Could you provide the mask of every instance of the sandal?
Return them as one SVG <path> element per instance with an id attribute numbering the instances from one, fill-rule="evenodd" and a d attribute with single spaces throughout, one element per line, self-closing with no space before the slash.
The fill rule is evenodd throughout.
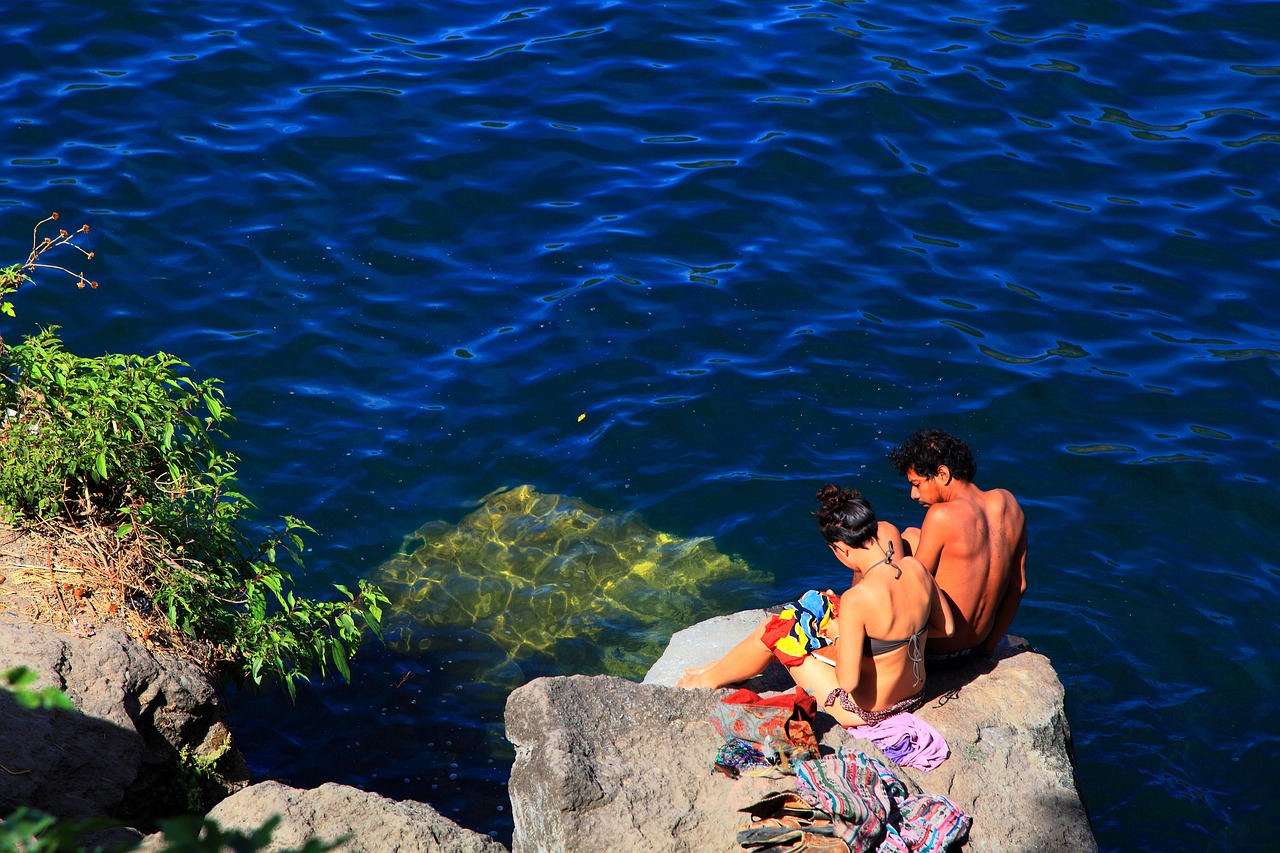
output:
<path id="1" fill-rule="evenodd" d="M 753 853 L 847 853 L 848 845 L 834 835 L 835 829 L 828 814 L 810 805 L 794 792 L 776 792 L 741 810 L 751 815 L 751 823 L 736 834 L 737 844 Z"/>
<path id="2" fill-rule="evenodd" d="M 811 821 L 820 819 L 830 822 L 830 815 L 811 805 L 793 791 L 778 791 L 770 794 L 754 804 L 739 810 L 758 820 L 791 816 L 805 818 Z"/>

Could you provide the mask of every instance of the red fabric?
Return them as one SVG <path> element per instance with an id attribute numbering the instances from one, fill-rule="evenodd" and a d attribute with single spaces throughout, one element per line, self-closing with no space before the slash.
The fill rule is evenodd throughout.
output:
<path id="1" fill-rule="evenodd" d="M 797 686 L 794 691 L 766 698 L 748 689 L 740 689 L 722 699 L 712 714 L 712 722 L 723 738 L 734 737 L 760 744 L 772 743 L 775 749 L 787 745 L 810 748 L 817 755 L 817 746 L 812 724 L 816 718 L 817 700 Z"/>
<path id="2" fill-rule="evenodd" d="M 767 623 L 761 638 L 764 645 L 769 648 L 782 664 L 788 667 L 798 666 L 804 662 L 805 656 L 798 656 L 790 654 L 777 648 L 777 643 L 790 634 L 796 621 L 794 618 L 783 618 L 777 615 L 772 615 Z"/>
<path id="3" fill-rule="evenodd" d="M 768 697 L 763 697 L 751 690 L 742 688 L 723 698 L 722 702 L 732 704 L 752 704 L 783 708 L 795 708 L 808 717 L 816 717 L 818 707 L 816 698 L 797 686 L 793 693 L 782 693 Z"/>

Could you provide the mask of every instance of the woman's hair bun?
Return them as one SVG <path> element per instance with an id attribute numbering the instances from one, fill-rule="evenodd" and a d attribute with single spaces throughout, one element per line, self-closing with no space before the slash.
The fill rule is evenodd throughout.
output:
<path id="1" fill-rule="evenodd" d="M 822 505 L 823 512 L 834 512 L 850 501 L 860 497 L 860 493 L 856 490 L 852 490 L 829 483 L 822 486 L 815 497 Z"/>

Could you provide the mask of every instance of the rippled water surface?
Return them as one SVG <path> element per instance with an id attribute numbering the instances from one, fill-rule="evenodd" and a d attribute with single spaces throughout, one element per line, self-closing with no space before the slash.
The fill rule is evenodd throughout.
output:
<path id="1" fill-rule="evenodd" d="M 424 523 L 457 523 L 494 489 L 523 484 L 643 518 L 651 528 L 684 538 L 701 536 L 774 581 L 720 593 L 710 609 L 728 612 L 843 578 L 811 526 L 812 494 L 825 479 L 857 484 L 889 519 L 916 524 L 921 513 L 885 460 L 886 449 L 923 424 L 953 429 L 977 449 L 980 486 L 1007 486 L 1024 501 L 1031 526 L 1030 590 L 1013 629 L 1050 656 L 1064 680 L 1082 791 L 1104 849 L 1255 849 L 1270 845 L 1277 738 L 1278 453 L 1280 20 L 1275 4 L 1152 1 L 1063 3 L 564 3 L 540 8 L 487 2 L 226 2 L 180 6 L 53 1 L 6 6 L 0 37 L 0 250 L 20 261 L 31 224 L 51 210 L 91 225 L 93 292 L 50 277 L 21 294 L 5 335 L 56 323 L 77 352 L 172 350 L 227 384 L 245 486 L 268 521 L 290 512 L 311 522 L 309 589 L 371 575 Z M 279 694 L 231 695 L 236 728 L 256 772 L 307 786 L 330 780 L 431 803 L 463 824 L 510 840 L 502 702 L 515 684 L 563 669 L 573 651 L 508 663 L 464 629 L 419 655 L 367 645 L 351 685 L 314 685 L 293 708 Z"/>

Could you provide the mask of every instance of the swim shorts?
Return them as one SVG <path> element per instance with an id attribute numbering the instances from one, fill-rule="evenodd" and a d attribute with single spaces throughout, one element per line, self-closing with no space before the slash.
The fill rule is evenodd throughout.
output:
<path id="1" fill-rule="evenodd" d="M 944 670 L 959 667 L 978 659 L 985 658 L 987 654 L 980 644 L 974 647 L 943 653 L 931 654 L 926 651 L 924 659 L 927 667 L 931 670 Z"/>

